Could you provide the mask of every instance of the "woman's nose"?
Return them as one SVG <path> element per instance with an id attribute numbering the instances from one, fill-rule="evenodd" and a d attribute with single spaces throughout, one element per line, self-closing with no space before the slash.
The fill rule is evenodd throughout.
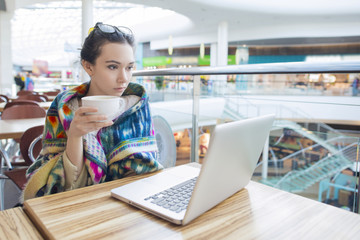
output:
<path id="1" fill-rule="evenodd" d="M 128 76 L 125 70 L 121 70 L 118 75 L 117 78 L 117 82 L 127 82 L 129 77 Z"/>

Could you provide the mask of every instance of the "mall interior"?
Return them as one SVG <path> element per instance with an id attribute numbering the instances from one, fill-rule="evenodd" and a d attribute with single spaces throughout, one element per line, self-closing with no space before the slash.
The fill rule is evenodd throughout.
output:
<path id="1" fill-rule="evenodd" d="M 1 169 L 0 182 L 1 210 L 22 209 L 21 195 L 26 179 L 24 172 L 36 158 L 29 145 L 41 147 L 41 134 L 32 137 L 26 151 L 31 157 L 23 157 L 22 140 L 28 125 L 33 117 L 17 117 L 28 120 L 15 136 L 8 133 L 10 120 L 3 116 L 8 104 L 18 101 L 23 92 L 44 97 L 28 98 L 46 111 L 57 95 L 90 80 L 81 65 L 80 52 L 84 40 L 96 22 L 130 28 L 136 39 L 135 66 L 132 81 L 142 84 L 148 94 L 161 161 L 166 168 L 196 162 L 202 164 L 207 158 L 207 152 L 215 126 L 271 114 L 275 114 L 275 120 L 262 150 L 251 178 L 254 182 L 314 201 L 358 216 L 360 212 L 358 188 L 359 183 L 360 109 L 360 0 L 337 1 L 327 0 L 313 1 L 307 0 L 289 3 L 283 0 L 270 1 L 194 0 L 173 1 L 167 0 L 0 0 L 0 89 Z M 16 169 L 22 169 L 21 183 L 16 182 L 20 177 L 12 175 Z M 46 239 L 51 231 L 39 229 L 40 235 Z M 40 222 L 29 214 L 30 222 Z M 24 209 L 24 216 L 33 210 Z"/>

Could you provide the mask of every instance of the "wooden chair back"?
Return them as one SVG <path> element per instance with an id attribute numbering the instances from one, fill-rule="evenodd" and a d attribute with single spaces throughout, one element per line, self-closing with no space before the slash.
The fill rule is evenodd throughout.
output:
<path id="1" fill-rule="evenodd" d="M 3 102 L 8 103 L 9 102 L 9 98 L 5 95 L 0 94 L 0 102 Z"/>
<path id="2" fill-rule="evenodd" d="M 56 90 L 52 91 L 48 91 L 43 93 L 44 95 L 49 96 L 57 96 L 60 92 L 60 90 Z"/>
<path id="3" fill-rule="evenodd" d="M 5 105 L 4 109 L 17 105 L 31 105 L 38 106 L 40 107 L 39 103 L 35 101 L 29 100 L 21 100 L 15 99 L 17 100 L 14 100 L 10 102 L 9 102 Z"/>
<path id="4" fill-rule="evenodd" d="M 13 169 L 3 173 L 16 184 L 19 188 L 19 189 L 23 190 L 27 181 L 26 175 L 26 171 L 28 167 L 32 164 L 35 159 L 33 159 L 29 156 L 33 156 L 35 158 L 38 156 L 42 148 L 42 142 L 39 136 L 42 136 L 44 127 L 45 126 L 41 125 L 27 129 L 22 136 L 20 140 L 20 148 L 21 154 L 25 162 L 22 166 L 26 166 L 25 167 Z"/>
<path id="5" fill-rule="evenodd" d="M 23 167 L 25 168 L 21 168 L 9 170 L 4 172 L 4 175 L 15 183 L 16 186 L 21 190 L 23 190 L 24 189 L 27 182 L 26 174 L 27 168 L 28 167 Z"/>
<path id="6" fill-rule="evenodd" d="M 41 138 L 37 137 L 42 136 L 44 128 L 44 125 L 40 125 L 28 129 L 24 132 L 20 140 L 20 151 L 23 158 L 26 164 L 29 166 L 32 164 L 35 159 L 39 154 L 42 148 L 42 143 Z M 33 141 L 36 140 L 36 142 Z"/>
<path id="7" fill-rule="evenodd" d="M 18 119 L 37 118 L 45 117 L 46 115 L 46 110 L 39 106 L 29 105 L 16 105 L 11 107 L 10 107 L 3 110 L 1 117 L 2 120 Z"/>
<path id="8" fill-rule="evenodd" d="M 34 91 L 30 90 L 21 90 L 17 92 L 17 96 L 30 95 L 37 95 L 38 93 Z"/>
<path id="9" fill-rule="evenodd" d="M 30 100 L 38 102 L 45 102 L 49 100 L 47 96 L 45 95 L 38 94 L 36 95 L 22 95 L 18 96 L 18 99 L 21 100 Z"/>

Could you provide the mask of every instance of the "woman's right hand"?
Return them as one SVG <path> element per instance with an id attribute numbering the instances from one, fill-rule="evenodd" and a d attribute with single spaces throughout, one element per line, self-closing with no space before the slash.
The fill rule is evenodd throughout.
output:
<path id="1" fill-rule="evenodd" d="M 96 113 L 98 109 L 91 107 L 81 107 L 74 113 L 74 117 L 70 125 L 69 129 L 66 133 L 68 138 L 67 140 L 66 153 L 72 164 L 76 166 L 79 171 L 83 168 L 83 147 L 82 136 L 90 132 L 99 130 L 100 129 L 111 125 L 114 123 L 110 120 L 107 120 L 107 117 L 105 115 L 93 114 L 88 113 Z"/>
<path id="2" fill-rule="evenodd" d="M 93 131 L 97 131 L 102 128 L 105 127 L 110 126 L 114 123 L 110 120 L 107 120 L 107 118 L 105 115 L 95 114 L 88 114 L 91 113 L 95 113 L 97 112 L 97 108 L 89 107 L 81 107 L 74 113 L 74 117 L 70 125 L 70 127 L 67 133 L 68 138 L 77 138 L 81 137 L 86 134 Z"/>

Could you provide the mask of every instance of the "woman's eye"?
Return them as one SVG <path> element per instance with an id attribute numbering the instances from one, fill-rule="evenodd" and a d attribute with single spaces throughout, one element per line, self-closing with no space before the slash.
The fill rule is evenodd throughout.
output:
<path id="1" fill-rule="evenodd" d="M 111 70 L 113 70 L 117 69 L 117 66 L 116 65 L 110 65 L 107 67 Z"/>
<path id="2" fill-rule="evenodd" d="M 129 65 L 128 70 L 133 70 L 134 66 L 130 66 Z"/>

